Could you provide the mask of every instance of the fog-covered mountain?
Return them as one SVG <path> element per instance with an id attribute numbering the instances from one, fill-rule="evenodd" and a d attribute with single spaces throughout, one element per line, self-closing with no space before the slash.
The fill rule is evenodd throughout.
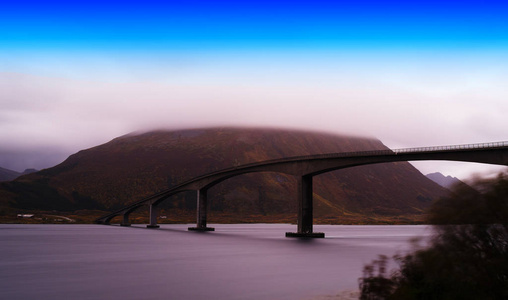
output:
<path id="1" fill-rule="evenodd" d="M 119 137 L 105 144 L 76 153 L 57 166 L 21 177 L 16 180 L 0 184 L 0 204 L 14 208 L 64 210 L 91 209 L 113 210 L 184 181 L 209 172 L 248 163 L 286 157 L 315 154 L 388 149 L 380 141 L 375 139 L 295 130 L 246 128 L 207 128 L 173 131 L 155 131 Z M 420 213 L 434 200 L 447 191 L 424 176 L 407 162 L 396 162 L 342 169 L 316 176 L 314 180 L 315 216 L 338 215 L 357 213 L 368 215 L 391 215 Z M 231 178 L 209 190 L 210 207 L 212 211 L 263 215 L 296 213 L 296 180 L 291 176 L 275 173 L 254 173 Z M 166 201 L 171 208 L 192 211 L 196 201 L 194 194 L 188 195 L 183 194 Z"/>

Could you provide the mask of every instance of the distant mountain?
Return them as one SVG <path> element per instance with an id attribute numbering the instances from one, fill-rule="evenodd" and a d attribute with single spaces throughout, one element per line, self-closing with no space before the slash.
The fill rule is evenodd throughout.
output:
<path id="1" fill-rule="evenodd" d="M 122 136 L 102 145 L 78 152 L 57 166 L 21 177 L 16 180 L 0 184 L 0 205 L 28 209 L 65 210 L 92 209 L 113 210 L 199 175 L 237 165 L 277 158 L 315 154 L 388 149 L 380 141 L 375 139 L 293 130 L 248 128 L 207 128 L 172 131 L 156 131 Z M 316 216 L 338 216 L 356 213 L 367 215 L 392 215 L 421 213 L 433 200 L 445 194 L 446 190 L 428 179 L 407 162 L 394 162 L 343 169 L 316 176 L 314 180 L 314 199 Z M 231 178 L 209 189 L 210 209 L 217 212 L 248 215 L 295 214 L 297 210 L 296 195 L 296 180 L 291 176 L 275 173 L 253 173 Z M 168 209 L 192 212 L 196 204 L 195 193 L 177 195 L 165 202 Z"/>
<path id="2" fill-rule="evenodd" d="M 31 168 L 27 169 L 25 169 L 21 174 L 21 175 L 25 175 L 37 172 L 38 170 Z"/>
<path id="3" fill-rule="evenodd" d="M 3 168 L 0 167 L 0 182 L 3 181 L 10 181 L 15 179 L 19 177 L 20 176 L 32 173 L 39 171 L 35 169 L 27 169 L 21 173 L 11 170 Z"/>
<path id="4" fill-rule="evenodd" d="M 443 187 L 447 188 L 448 189 L 455 185 L 460 184 L 464 184 L 462 181 L 455 177 L 448 176 L 444 176 L 443 174 L 439 172 L 434 172 L 436 173 L 431 173 L 426 175 L 426 177 L 430 179 Z"/>
<path id="5" fill-rule="evenodd" d="M 3 168 L 0 167 L 0 181 L 9 181 L 13 180 L 21 175 L 19 172 L 18 174 L 18 172 Z"/>

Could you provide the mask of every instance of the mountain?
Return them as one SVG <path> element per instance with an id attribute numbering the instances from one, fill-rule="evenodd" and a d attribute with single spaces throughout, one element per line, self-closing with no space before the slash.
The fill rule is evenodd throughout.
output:
<path id="1" fill-rule="evenodd" d="M 0 181 L 10 181 L 16 178 L 22 174 L 19 173 L 18 172 L 3 168 L 0 167 Z"/>
<path id="2" fill-rule="evenodd" d="M 60 211 L 86 209 L 113 210 L 199 175 L 237 165 L 285 157 L 315 154 L 389 149 L 376 139 L 312 132 L 276 129 L 242 128 L 206 128 L 171 131 L 156 131 L 129 134 L 115 139 L 105 144 L 76 153 L 57 166 L 20 177 L 13 181 L 0 183 L 0 205 L 14 208 L 56 210 Z M 423 175 L 407 162 L 396 162 L 350 168 L 327 173 L 314 177 L 315 216 L 346 216 L 352 214 L 376 215 L 420 214 L 433 200 L 443 195 L 446 191 Z M 236 215 L 251 215 L 296 214 L 296 180 L 291 176 L 269 172 L 247 174 L 229 179 L 209 190 L 210 208 L 212 212 Z M 171 211 L 193 212 L 196 205 L 195 193 L 185 193 L 166 200 L 164 206 Z"/>
<path id="3" fill-rule="evenodd" d="M 438 184 L 443 187 L 448 189 L 455 185 L 460 184 L 465 184 L 457 178 L 455 177 L 447 176 L 445 177 L 442 173 L 438 172 L 434 172 L 436 173 L 430 173 L 425 176 Z"/>
<path id="4" fill-rule="evenodd" d="M 15 179 L 22 175 L 24 175 L 36 172 L 38 171 L 34 169 L 27 169 L 21 173 L 19 173 L 15 171 L 3 168 L 0 167 L 0 182 L 5 181 L 10 181 Z"/>
<path id="5" fill-rule="evenodd" d="M 33 173 L 38 171 L 38 170 L 31 168 L 27 169 L 26 169 L 19 175 L 25 175 Z"/>

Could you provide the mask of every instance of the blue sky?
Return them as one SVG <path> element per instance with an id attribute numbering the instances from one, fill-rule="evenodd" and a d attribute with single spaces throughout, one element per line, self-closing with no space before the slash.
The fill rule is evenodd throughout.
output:
<path id="1" fill-rule="evenodd" d="M 77 2 L 51 1 L 13 1 L 3 4 L 0 14 L 1 38 L 3 46 L 18 48 L 38 46 L 42 48 L 129 49 L 135 50 L 207 48 L 231 49 L 249 47 L 301 48 L 358 47 L 448 47 L 452 48 L 463 47 L 506 47 L 508 38 L 506 15 L 508 4 L 502 1 L 273 1 L 149 1 L 138 2 L 120 1 L 115 2 L 87 1 Z"/>
<path id="2" fill-rule="evenodd" d="M 11 1 L 3 4 L 0 13 L 0 109 L 0 166 L 20 170 L 30 167 L 42 168 L 54 165 L 73 152 L 99 144 L 131 131 L 160 127 L 173 128 L 219 125 L 269 126 L 310 129 L 378 137 L 389 147 L 406 147 L 508 140 L 503 128 L 507 128 L 508 37 L 508 4 L 503 1 L 172 1 L 115 2 Z M 418 167 L 424 172 L 437 171 L 462 177 L 488 167 L 471 164 L 426 164 Z"/>

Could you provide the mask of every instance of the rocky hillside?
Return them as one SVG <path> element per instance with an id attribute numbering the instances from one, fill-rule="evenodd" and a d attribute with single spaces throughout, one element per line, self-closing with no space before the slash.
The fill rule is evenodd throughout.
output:
<path id="1" fill-rule="evenodd" d="M 0 183 L 0 205 L 11 208 L 65 210 L 90 209 L 112 210 L 199 175 L 235 165 L 284 157 L 314 154 L 387 149 L 379 140 L 322 133 L 275 129 L 210 128 L 172 131 L 156 131 L 122 136 L 102 145 L 76 153 L 57 166 L 21 177 L 13 181 Z M 316 176 L 314 180 L 315 211 L 317 216 L 357 213 L 372 215 L 390 215 L 418 213 L 427 207 L 432 200 L 444 194 L 445 190 L 427 178 L 407 162 L 399 162 L 357 167 L 336 171 Z M 292 214 L 296 212 L 296 180 L 291 176 L 273 173 L 254 173 L 232 178 L 210 189 L 211 210 L 232 213 L 265 215 L 276 214 Z M 165 205 L 170 208 L 191 211 L 195 206 L 195 194 L 183 194 L 166 201 Z"/>

